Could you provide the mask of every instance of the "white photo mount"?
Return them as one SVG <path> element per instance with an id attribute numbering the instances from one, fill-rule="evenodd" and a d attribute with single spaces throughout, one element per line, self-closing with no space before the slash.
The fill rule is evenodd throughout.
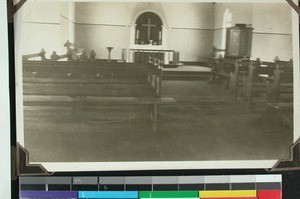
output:
<path id="1" fill-rule="evenodd" d="M 40 163 L 42 166 L 38 173 L 48 175 L 53 172 L 74 171 L 97 171 L 140 170 L 148 169 L 144 167 L 145 162 L 120 162 L 116 164 L 116 162 L 109 163 L 105 162 L 79 162 L 75 163 L 53 162 L 36 162 L 31 166 L 31 162 L 19 161 L 24 159 L 25 154 L 25 159 L 29 160 L 30 154 L 26 153 L 26 149 L 24 141 L 24 135 L 20 135 L 19 132 L 22 132 L 23 121 L 17 119 L 20 123 L 17 128 L 18 129 L 16 153 L 15 159 L 17 164 L 16 167 L 18 176 L 27 175 L 34 175 L 34 173 L 30 174 L 29 169 L 20 169 L 33 166 L 37 168 Z M 290 160 L 271 160 L 263 161 L 257 160 L 237 161 L 222 161 L 222 164 L 218 164 L 219 161 L 197 161 L 175 162 L 171 161 L 163 162 L 147 162 L 148 168 L 161 170 L 184 169 L 207 169 L 211 168 L 216 169 L 258 169 L 258 168 L 270 170 L 270 171 L 287 170 L 299 169 L 299 153 L 295 153 L 295 151 L 299 151 L 299 133 L 294 132 L 294 139 L 295 143 L 291 147 L 291 151 Z M 20 101 L 23 95 L 17 94 L 17 107 L 22 107 L 22 103 Z M 296 50 L 293 50 L 295 56 L 294 60 L 299 60 L 299 54 Z M 16 47 L 16 55 L 17 59 L 20 58 L 21 52 L 17 53 L 18 47 Z M 296 44 L 299 42 L 293 42 L 294 46 L 294 49 L 298 49 L 300 47 Z M 299 28 L 294 26 L 300 22 L 296 21 L 292 27 L 296 30 Z M 294 122 L 294 131 L 300 129 L 295 126 L 298 122 Z M 20 40 L 20 36 L 17 32 L 16 41 Z M 295 93 L 295 98 L 299 100 L 299 94 Z M 22 61 L 16 61 L 16 68 Z M 300 104 L 296 105 L 294 110 L 298 110 Z M 18 5 L 23 5 L 26 1 L 21 1 Z M 295 82 L 295 88 L 298 84 L 298 79 Z M 293 67 L 297 68 L 298 68 L 299 62 Z M 298 75 L 299 70 L 294 72 Z M 26 165 L 18 165 L 18 163 L 25 164 Z M 19 149 L 23 153 L 18 153 Z M 298 37 L 295 41 L 299 41 Z M 19 46 L 18 42 L 15 46 Z M 18 22 L 14 21 L 16 25 Z M 295 104 L 299 103 L 297 100 Z M 47 169 L 50 173 L 46 172 Z M 271 1 L 265 1 L 268 3 Z M 18 31 L 17 27 L 15 30 Z"/>

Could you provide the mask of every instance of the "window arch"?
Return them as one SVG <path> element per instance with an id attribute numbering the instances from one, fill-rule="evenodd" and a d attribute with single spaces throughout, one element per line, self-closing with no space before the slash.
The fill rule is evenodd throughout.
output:
<path id="1" fill-rule="evenodd" d="M 145 12 L 138 17 L 136 21 L 135 38 L 135 44 L 142 45 L 152 44 L 153 45 L 161 45 L 162 43 L 162 21 L 158 15 L 152 12 Z"/>
<path id="2" fill-rule="evenodd" d="M 224 13 L 223 20 L 222 29 L 223 27 L 222 34 L 222 38 L 221 49 L 225 49 L 226 47 L 226 28 L 231 27 L 232 27 L 232 14 L 230 10 L 228 9 L 226 9 Z M 222 54 L 223 58 L 225 54 L 225 53 L 224 51 Z"/>

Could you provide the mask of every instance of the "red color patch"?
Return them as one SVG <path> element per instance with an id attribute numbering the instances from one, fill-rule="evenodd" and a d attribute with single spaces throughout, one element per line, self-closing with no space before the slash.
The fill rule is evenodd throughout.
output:
<path id="1" fill-rule="evenodd" d="M 281 190 L 259 190 L 258 189 L 257 194 L 258 199 L 282 199 L 282 194 Z"/>
<path id="2" fill-rule="evenodd" d="M 199 198 L 202 199 L 259 199 L 256 197 L 218 197 L 216 198 Z"/>

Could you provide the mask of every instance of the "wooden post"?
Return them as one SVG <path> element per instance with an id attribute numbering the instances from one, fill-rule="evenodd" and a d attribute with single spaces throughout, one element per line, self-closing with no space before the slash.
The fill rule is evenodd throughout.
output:
<path id="1" fill-rule="evenodd" d="M 235 63 L 235 65 L 234 72 L 230 72 L 230 92 L 234 100 L 237 100 L 238 87 L 239 75 L 239 70 L 241 65 L 238 59 Z"/>
<path id="2" fill-rule="evenodd" d="M 161 92 L 162 78 L 162 71 L 163 70 L 159 69 L 158 68 L 159 72 L 156 79 L 157 79 L 156 93 L 157 97 L 161 97 Z"/>
<path id="3" fill-rule="evenodd" d="M 158 126 L 158 110 L 159 108 L 157 104 L 153 104 L 153 111 L 152 109 L 153 113 L 153 122 L 152 120 L 153 124 L 153 131 L 156 131 Z"/>
<path id="4" fill-rule="evenodd" d="M 151 77 L 151 71 L 149 71 L 149 73 L 147 77 L 147 80 L 150 85 L 151 86 L 152 86 Z"/>
<path id="5" fill-rule="evenodd" d="M 276 66 L 276 69 L 274 71 L 274 78 L 272 80 L 268 80 L 267 84 L 268 102 L 275 103 L 279 102 L 279 97 L 280 91 L 279 93 L 280 87 L 280 77 L 282 72 L 278 63 Z M 273 82 L 270 82 L 271 81 Z"/>
<path id="6" fill-rule="evenodd" d="M 154 75 L 152 75 L 153 80 L 152 78 L 152 84 L 154 89 L 155 95 L 156 97 L 157 95 L 157 87 L 156 74 L 156 70 Z"/>
<path id="7" fill-rule="evenodd" d="M 252 97 L 253 97 L 252 95 L 254 76 L 256 72 L 256 65 L 255 67 L 252 61 L 251 61 L 249 66 L 249 70 L 248 75 L 245 82 L 244 98 L 247 102 L 250 107 L 252 106 Z"/>

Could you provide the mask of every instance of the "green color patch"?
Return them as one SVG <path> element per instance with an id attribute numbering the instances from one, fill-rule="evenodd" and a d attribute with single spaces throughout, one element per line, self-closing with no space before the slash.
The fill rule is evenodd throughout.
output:
<path id="1" fill-rule="evenodd" d="M 199 198 L 199 192 L 197 191 L 139 191 L 139 198 Z"/>

